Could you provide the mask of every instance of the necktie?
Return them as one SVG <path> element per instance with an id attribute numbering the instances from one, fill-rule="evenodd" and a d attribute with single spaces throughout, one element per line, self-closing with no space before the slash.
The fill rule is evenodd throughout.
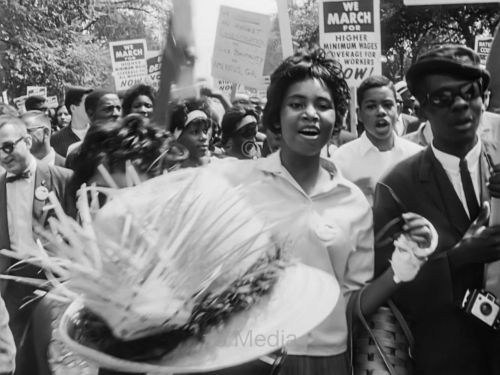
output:
<path id="1" fill-rule="evenodd" d="M 461 159 L 459 164 L 460 172 L 461 179 L 464 191 L 469 214 L 471 221 L 475 220 L 479 213 L 480 209 L 477 198 L 475 193 L 473 184 L 468 168 L 466 159 Z"/>
<path id="2" fill-rule="evenodd" d="M 13 175 L 6 178 L 6 182 L 8 183 L 23 179 L 27 179 L 31 176 L 31 172 L 30 171 L 26 171 L 22 173 L 17 175 Z"/>

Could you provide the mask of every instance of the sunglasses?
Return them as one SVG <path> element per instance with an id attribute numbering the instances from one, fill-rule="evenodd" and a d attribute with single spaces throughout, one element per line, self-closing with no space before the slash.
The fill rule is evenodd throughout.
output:
<path id="1" fill-rule="evenodd" d="M 466 101 L 470 101 L 479 97 L 482 95 L 482 85 L 477 81 L 472 82 L 465 83 L 465 84 L 453 89 L 449 88 L 442 89 L 428 94 L 426 98 L 427 102 L 436 107 L 443 108 L 450 107 L 455 101 L 458 96 L 459 96 Z"/>
<path id="2" fill-rule="evenodd" d="M 14 150 L 17 144 L 21 141 L 25 139 L 24 135 L 23 137 L 21 137 L 15 141 L 14 142 L 10 141 L 11 142 L 5 142 L 0 146 L 0 150 L 4 151 L 7 154 L 11 154 Z"/>

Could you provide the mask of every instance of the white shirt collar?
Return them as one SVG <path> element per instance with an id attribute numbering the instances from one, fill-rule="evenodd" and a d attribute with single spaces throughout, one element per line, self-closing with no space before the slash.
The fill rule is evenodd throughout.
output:
<path id="1" fill-rule="evenodd" d="M 370 151 L 382 152 L 371 142 L 366 133 L 366 131 L 364 131 L 359 138 L 359 147 L 361 156 L 367 155 L 366 154 Z M 394 144 L 390 151 L 392 150 L 401 148 L 401 145 L 400 138 L 393 130 L 393 136 Z"/>
<path id="2" fill-rule="evenodd" d="M 283 177 L 298 189 L 302 191 L 302 190 L 292 176 L 281 162 L 280 154 L 280 150 L 264 158 L 261 158 L 254 161 L 257 165 L 257 168 L 264 172 Z M 336 187 L 339 186 L 351 188 L 351 183 L 344 178 L 333 162 L 327 159 L 320 158 L 320 166 L 329 173 L 331 178 L 323 185 L 319 187 L 314 195 L 316 195 L 330 191 Z"/>
<path id="3" fill-rule="evenodd" d="M 257 159 L 258 168 L 266 172 L 276 174 L 289 173 L 283 165 L 282 166 L 280 155 L 281 151 L 279 150 L 264 158 Z M 333 177 L 338 174 L 338 170 L 332 161 L 324 158 L 320 158 L 320 163 L 323 168 Z"/>
<path id="4" fill-rule="evenodd" d="M 431 145 L 433 153 L 438 160 L 442 165 L 445 170 L 449 170 L 459 174 L 460 169 L 459 168 L 460 158 L 450 154 L 446 153 L 435 148 L 433 142 Z M 469 169 L 473 169 L 479 161 L 481 153 L 482 148 L 481 143 L 478 139 L 475 146 L 471 149 L 465 157 Z"/>
<path id="5" fill-rule="evenodd" d="M 29 159 L 28 166 L 23 172 L 23 173 L 29 171 L 31 174 L 31 178 L 35 175 L 36 169 L 36 158 L 32 155 L 30 153 Z M 14 174 L 9 172 L 7 172 L 5 177 L 9 177 L 14 176 Z"/>

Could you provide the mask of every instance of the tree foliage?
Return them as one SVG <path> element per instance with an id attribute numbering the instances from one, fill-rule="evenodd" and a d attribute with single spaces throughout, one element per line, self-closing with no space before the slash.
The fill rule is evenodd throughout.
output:
<path id="1" fill-rule="evenodd" d="M 152 47 L 158 49 L 161 41 L 161 31 L 168 17 L 168 7 L 161 1 L 146 0 L 104 1 L 98 2 L 91 0 L 0 0 L 0 83 L 1 90 L 7 90 L 10 97 L 25 95 L 27 85 L 47 86 L 49 95 L 62 95 L 64 85 L 77 85 L 95 87 L 112 87 L 111 69 L 108 42 L 115 40 L 145 38 Z"/>
<path id="2" fill-rule="evenodd" d="M 476 35 L 492 35 L 500 20 L 500 4 L 494 4 L 411 6 L 405 6 L 402 0 L 380 0 L 381 6 L 381 41 L 382 53 L 386 58 L 386 62 L 383 66 L 383 73 L 394 80 L 403 76 L 405 71 L 418 55 L 431 46 L 440 43 L 464 43 L 473 48 Z M 295 47 L 312 47 L 319 44 L 318 19 L 318 5 L 316 0 L 305 0 L 303 6 L 293 5 L 290 9 L 292 35 Z"/>
<path id="3" fill-rule="evenodd" d="M 61 95 L 66 84 L 96 87 L 113 87 L 108 42 L 118 40 L 146 38 L 149 49 L 160 49 L 171 6 L 170 1 L 164 0 L 0 0 L 0 90 L 7 89 L 10 97 L 24 95 L 28 85 L 48 86 L 49 95 Z M 382 54 L 387 58 L 382 71 L 392 79 L 398 79 L 419 53 L 435 43 L 450 42 L 462 42 L 472 47 L 476 35 L 492 34 L 500 19 L 500 4 L 488 4 L 405 7 L 402 0 L 381 0 Z M 317 0 L 304 0 L 299 4 L 294 1 L 289 10 L 294 48 L 310 48 L 319 44 Z"/>
<path id="4" fill-rule="evenodd" d="M 486 34 L 492 36 L 500 18 L 500 6 L 495 4 L 451 5 L 419 6 L 408 7 L 403 5 L 402 0 L 381 0 L 381 14 L 382 54 L 386 56 L 387 62 L 383 73 L 395 79 L 403 76 L 410 64 L 415 61 L 417 56 L 433 45 L 445 43 L 463 43 L 474 49 L 475 36 Z"/>
<path id="5" fill-rule="evenodd" d="M 319 41 L 318 14 L 318 5 L 316 0 L 307 0 L 300 4 L 294 3 L 289 8 L 290 25 L 292 33 L 292 41 L 295 49 L 308 49 L 318 45 Z"/>

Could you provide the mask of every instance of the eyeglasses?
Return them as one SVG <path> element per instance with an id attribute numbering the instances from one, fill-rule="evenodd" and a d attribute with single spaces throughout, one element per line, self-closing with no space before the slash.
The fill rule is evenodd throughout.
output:
<path id="1" fill-rule="evenodd" d="M 0 146 L 0 150 L 4 151 L 7 154 L 11 154 L 14 150 L 17 144 L 21 141 L 25 139 L 24 135 L 23 137 L 21 137 L 15 141 L 13 142 L 5 142 Z"/>
<path id="2" fill-rule="evenodd" d="M 473 82 L 469 82 L 465 84 L 453 89 L 447 88 L 435 91 L 435 92 L 427 94 L 426 98 L 427 102 L 436 107 L 443 108 L 450 107 L 455 101 L 458 95 L 459 96 L 466 101 L 469 101 L 478 98 L 482 93 L 482 85 L 478 80 Z"/>

